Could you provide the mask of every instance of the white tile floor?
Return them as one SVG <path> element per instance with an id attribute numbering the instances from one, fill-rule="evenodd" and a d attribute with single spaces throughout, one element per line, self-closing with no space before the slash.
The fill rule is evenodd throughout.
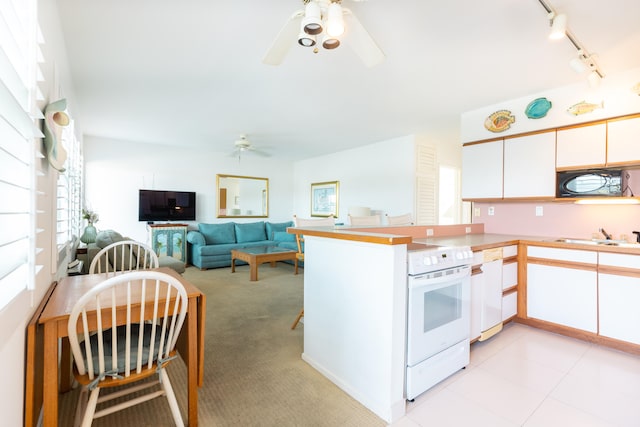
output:
<path id="1" fill-rule="evenodd" d="M 519 426 L 534 427 L 578 426 L 582 427 L 603 426 L 640 426 L 640 357 L 511 322 L 497 335 L 487 341 L 472 344 L 470 365 L 416 398 L 414 402 L 408 403 L 406 416 L 391 425 L 395 427 L 460 427 L 464 426 L 511 427 Z"/>

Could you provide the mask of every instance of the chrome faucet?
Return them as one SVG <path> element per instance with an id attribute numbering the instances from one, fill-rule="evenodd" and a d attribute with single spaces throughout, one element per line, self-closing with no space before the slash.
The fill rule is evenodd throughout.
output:
<path id="1" fill-rule="evenodd" d="M 607 240 L 611 240 L 612 238 L 612 236 L 606 232 L 603 228 L 600 228 L 599 231 L 604 235 Z"/>

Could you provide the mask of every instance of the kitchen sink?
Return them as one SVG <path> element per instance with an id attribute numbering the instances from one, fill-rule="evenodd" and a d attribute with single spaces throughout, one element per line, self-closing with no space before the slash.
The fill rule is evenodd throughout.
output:
<path id="1" fill-rule="evenodd" d="M 581 239 L 563 238 L 557 239 L 551 241 L 555 242 L 572 244 L 593 245 L 612 246 L 630 248 L 640 248 L 640 243 L 631 243 L 624 241 L 615 240 L 593 239 Z"/>

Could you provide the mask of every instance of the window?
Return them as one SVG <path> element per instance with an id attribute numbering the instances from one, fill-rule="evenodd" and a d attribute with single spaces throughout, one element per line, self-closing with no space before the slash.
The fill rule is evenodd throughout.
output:
<path id="1" fill-rule="evenodd" d="M 82 161 L 80 153 L 80 143 L 75 137 L 74 126 L 73 119 L 70 124 L 63 128 L 62 139 L 62 143 L 67 153 L 66 170 L 59 174 L 57 184 L 56 229 L 56 241 L 58 253 L 62 252 L 72 240 L 74 236 L 79 236 L 81 225 L 81 183 Z"/>
<path id="2" fill-rule="evenodd" d="M 439 171 L 439 188 L 438 197 L 439 217 L 438 224 L 443 225 L 466 223 L 471 223 L 470 211 L 471 207 L 470 202 L 461 202 L 461 172 L 459 168 L 451 166 L 441 165 Z"/>
<path id="3" fill-rule="evenodd" d="M 0 142 L 0 198 L 3 202 L 0 206 L 0 297 L 0 310 L 23 290 L 33 288 L 36 267 L 35 262 L 35 141 L 43 136 L 34 121 L 42 116 L 35 108 L 37 64 L 37 17 L 35 0 L 27 0 L 18 2 L 5 1 L 0 3 L 0 93 Z"/>

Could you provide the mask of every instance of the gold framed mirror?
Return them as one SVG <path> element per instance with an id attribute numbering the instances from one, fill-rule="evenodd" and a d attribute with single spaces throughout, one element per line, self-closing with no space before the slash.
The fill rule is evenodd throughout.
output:
<path id="1" fill-rule="evenodd" d="M 217 218 L 264 218 L 268 217 L 268 207 L 269 183 L 268 178 L 242 176 L 217 174 L 216 178 L 218 203 Z"/>

